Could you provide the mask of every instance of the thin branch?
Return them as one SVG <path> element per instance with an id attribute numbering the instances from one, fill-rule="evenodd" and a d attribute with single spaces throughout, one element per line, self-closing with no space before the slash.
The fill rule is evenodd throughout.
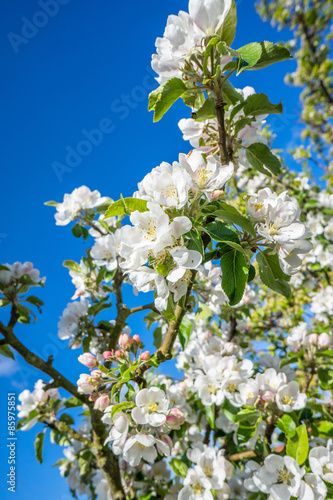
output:
<path id="1" fill-rule="evenodd" d="M 156 308 L 154 303 L 150 303 L 150 304 L 139 306 L 129 309 L 128 312 L 129 315 L 146 310 L 151 310 L 157 313 L 159 313 L 159 312 Z"/>

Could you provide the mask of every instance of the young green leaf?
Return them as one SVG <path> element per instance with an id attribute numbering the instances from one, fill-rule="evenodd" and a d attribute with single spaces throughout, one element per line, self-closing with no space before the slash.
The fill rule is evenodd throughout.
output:
<path id="1" fill-rule="evenodd" d="M 170 462 L 169 464 L 177 476 L 182 477 L 180 478 L 185 478 L 187 474 L 188 468 L 186 464 L 181 460 L 176 458 L 173 458 Z"/>
<path id="2" fill-rule="evenodd" d="M 265 285 L 277 292 L 288 298 L 290 297 L 291 293 L 290 287 L 287 281 L 291 277 L 289 277 L 282 271 L 280 266 L 279 261 L 277 254 L 271 254 L 266 251 L 262 252 L 260 251 L 256 257 L 259 267 L 260 278 Z"/>
<path id="3" fill-rule="evenodd" d="M 177 78 L 172 78 L 165 83 L 161 91 L 158 95 L 154 104 L 154 116 L 153 121 L 158 122 L 179 97 L 180 98 L 186 91 L 187 89 L 183 81 Z"/>
<path id="4" fill-rule="evenodd" d="M 192 323 L 190 319 L 186 316 L 185 315 L 180 326 L 178 334 L 179 340 L 181 345 L 183 349 L 184 350 L 189 342 L 192 328 Z"/>
<path id="5" fill-rule="evenodd" d="M 143 212 L 147 211 L 147 201 L 136 198 L 123 198 L 111 204 L 105 214 L 104 219 L 114 216 L 128 214 L 135 211 Z"/>
<path id="6" fill-rule="evenodd" d="M 233 306 L 239 303 L 243 296 L 248 277 L 249 270 L 247 266 L 248 262 L 243 253 L 227 245 L 223 245 L 221 250 L 223 254 L 221 258 L 222 280 L 222 287 L 227 296 L 228 296 L 230 305 Z"/>
<path id="7" fill-rule="evenodd" d="M 283 107 L 281 102 L 275 105 L 270 102 L 266 94 L 262 93 L 257 94 L 253 94 L 248 97 L 245 102 L 243 110 L 245 116 L 258 116 L 266 114 L 281 114 L 283 111 Z"/>
<path id="8" fill-rule="evenodd" d="M 44 432 L 41 432 L 37 434 L 34 445 L 35 445 L 35 448 L 36 458 L 39 463 L 42 463 L 43 461 L 43 450 Z"/>
<path id="9" fill-rule="evenodd" d="M 294 436 L 289 438 L 287 441 L 286 451 L 288 455 L 295 459 L 299 465 L 302 465 L 306 460 L 308 456 L 308 437 L 305 423 L 297 428 Z"/>
<path id="10" fill-rule="evenodd" d="M 6 344 L 2 344 L 4 345 L 0 345 L 0 355 L 10 358 L 14 360 L 14 355 L 12 351 L 8 345 Z"/>
<path id="11" fill-rule="evenodd" d="M 252 166 L 260 172 L 268 176 L 271 176 L 271 172 L 275 175 L 279 174 L 281 166 L 279 159 L 275 156 L 265 144 L 259 143 L 254 143 L 246 148 L 246 155 L 247 159 Z"/>
<path id="12" fill-rule="evenodd" d="M 221 40 L 225 42 L 229 47 L 234 40 L 236 32 L 237 20 L 237 9 L 235 0 L 232 0 L 232 4 L 230 9 L 223 24 L 220 29 L 218 33 L 221 38 Z"/>

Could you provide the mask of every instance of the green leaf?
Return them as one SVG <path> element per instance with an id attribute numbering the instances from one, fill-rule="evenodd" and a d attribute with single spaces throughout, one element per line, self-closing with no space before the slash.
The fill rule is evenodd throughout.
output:
<path id="1" fill-rule="evenodd" d="M 203 65 L 203 73 L 206 74 L 207 74 L 207 69 L 208 61 L 210 57 L 212 50 L 213 47 L 218 43 L 220 39 L 218 36 L 213 36 L 209 41 L 205 50 L 204 60 Z"/>
<path id="2" fill-rule="evenodd" d="M 63 262 L 63 266 L 67 268 L 76 273 L 82 273 L 82 270 L 79 264 L 74 261 L 70 260 L 66 260 Z"/>
<path id="3" fill-rule="evenodd" d="M 230 241 L 237 243 L 239 243 L 239 239 L 235 231 L 231 230 L 227 225 L 219 221 L 215 221 L 208 224 L 203 227 L 203 230 L 208 233 L 213 240 L 221 242 Z"/>
<path id="4" fill-rule="evenodd" d="M 69 415 L 64 413 L 60 416 L 59 420 L 62 422 L 64 422 L 69 425 L 74 425 L 74 419 Z"/>
<path id="5" fill-rule="evenodd" d="M 255 278 L 256 272 L 255 267 L 251 264 L 249 268 L 248 283 L 250 283 Z"/>
<path id="6" fill-rule="evenodd" d="M 229 46 L 231 45 L 234 40 L 236 32 L 237 20 L 237 9 L 235 0 L 232 0 L 232 4 L 230 9 L 222 26 L 218 31 L 218 33 L 222 40 Z"/>
<path id="7" fill-rule="evenodd" d="M 177 78 L 172 78 L 165 83 L 162 88 L 160 92 L 156 98 L 156 93 L 151 101 L 154 106 L 154 116 L 153 121 L 158 122 L 178 98 L 182 96 L 186 92 L 187 88 L 183 81 Z"/>
<path id="8" fill-rule="evenodd" d="M 55 206 L 55 208 L 58 204 L 58 202 L 54 201 L 51 200 L 51 201 L 44 202 L 44 205 L 49 206 Z"/>
<path id="9" fill-rule="evenodd" d="M 215 102 L 216 101 L 212 98 L 207 98 L 209 99 L 206 99 L 203 105 L 199 110 L 194 113 L 193 114 L 193 118 L 197 121 L 201 121 L 209 119 L 212 119 L 216 117 Z"/>
<path id="10" fill-rule="evenodd" d="M 10 304 L 11 302 L 9 300 L 5 299 L 0 299 L 0 308 L 3 307 L 4 307 Z"/>
<path id="11" fill-rule="evenodd" d="M 283 110 L 283 107 L 281 102 L 275 105 L 270 102 L 266 94 L 262 93 L 257 94 L 253 94 L 248 97 L 245 102 L 243 110 L 245 116 L 258 116 L 266 114 L 282 114 Z"/>
<path id="12" fill-rule="evenodd" d="M 238 412 L 235 418 L 235 422 L 245 422 L 245 421 L 250 425 L 254 425 L 258 420 L 260 415 L 257 410 L 247 409 L 245 409 Z"/>
<path id="13" fill-rule="evenodd" d="M 36 317 L 29 308 L 21 304 L 18 304 L 17 307 L 17 311 L 19 315 L 18 319 L 18 323 L 19 322 L 23 324 L 29 324 L 30 322 L 30 316 L 33 316 L 36 322 Z"/>
<path id="14" fill-rule="evenodd" d="M 228 80 L 224 81 L 222 90 L 223 96 L 223 100 L 228 104 L 234 105 L 238 103 L 239 101 L 243 101 L 243 98 L 241 94 L 237 92 L 237 91 L 230 82 L 231 81 Z"/>
<path id="15" fill-rule="evenodd" d="M 182 477 L 180 478 L 185 478 L 187 474 L 188 468 L 186 464 L 181 460 L 177 458 L 173 458 L 170 462 L 169 464 L 177 476 Z"/>
<path id="16" fill-rule="evenodd" d="M 321 368 L 318 368 L 318 375 L 320 383 L 321 388 L 325 390 L 330 390 L 333 386 L 333 371 L 323 367 L 319 367 Z"/>
<path id="17" fill-rule="evenodd" d="M 6 344 L 2 344 L 4 345 L 0 345 L 0 355 L 3 355 L 5 357 L 10 358 L 14 360 L 15 360 L 14 355 L 12 351 L 8 345 Z"/>
<path id="18" fill-rule="evenodd" d="M 216 429 L 215 428 L 215 406 L 214 404 L 210 406 L 205 406 L 205 414 L 208 422 L 212 430 Z"/>
<path id="19" fill-rule="evenodd" d="M 93 305 L 88 308 L 88 314 L 91 315 L 95 316 L 105 309 L 109 309 L 110 308 L 112 304 L 110 303 L 108 303 L 102 300 L 102 301 L 99 302 Z"/>
<path id="20" fill-rule="evenodd" d="M 222 210 L 219 210 L 214 213 L 215 216 L 222 219 L 226 222 L 230 224 L 234 224 L 240 227 L 245 231 L 249 233 L 254 237 L 256 237 L 256 232 L 254 227 L 251 221 L 246 217 L 240 214 L 237 209 L 229 205 L 222 203 Z"/>
<path id="21" fill-rule="evenodd" d="M 37 434 L 37 435 L 34 443 L 35 447 L 36 458 L 39 463 L 42 463 L 43 461 L 43 450 L 44 432 L 41 432 Z"/>
<path id="22" fill-rule="evenodd" d="M 319 422 L 318 429 L 319 433 L 324 434 L 332 438 L 333 436 L 333 422 L 324 421 L 320 421 L 322 422 Z"/>
<path id="23" fill-rule="evenodd" d="M 200 304 L 198 310 L 198 311 L 195 316 L 196 321 L 208 319 L 207 318 L 212 315 L 212 311 L 211 310 L 208 306 L 204 304 Z"/>
<path id="24" fill-rule="evenodd" d="M 184 317 L 179 328 L 178 335 L 180 343 L 183 349 L 184 350 L 188 344 L 190 337 L 192 327 L 192 323 L 190 319 L 186 316 L 184 316 Z"/>
<path id="25" fill-rule="evenodd" d="M 260 58 L 262 54 L 262 49 L 260 43 L 254 42 L 255 43 L 250 43 L 238 49 L 237 51 L 242 59 L 239 71 L 241 71 L 245 69 L 249 69 L 255 65 Z"/>
<path id="26" fill-rule="evenodd" d="M 38 415 L 38 413 L 37 409 L 35 409 L 30 411 L 28 417 L 23 418 L 19 420 L 17 426 L 17 430 L 19 430 L 32 420 L 34 418 Z"/>
<path id="27" fill-rule="evenodd" d="M 98 369 L 106 375 L 109 375 L 110 373 L 108 369 L 102 364 L 99 364 L 98 368 L 100 368 Z M 123 366 L 125 366 L 124 364 Z"/>
<path id="28" fill-rule="evenodd" d="M 227 296 L 228 296 L 230 305 L 233 306 L 239 303 L 243 296 L 249 273 L 247 265 L 249 263 L 243 253 L 225 244 L 225 248 L 221 249 L 226 253 L 221 257 L 222 281 L 222 287 Z"/>
<path id="29" fill-rule="evenodd" d="M 25 301 L 33 305 L 35 305 L 40 311 L 40 307 L 44 305 L 44 302 L 40 299 L 38 297 L 32 296 L 30 296 L 26 298 Z"/>
<path id="30" fill-rule="evenodd" d="M 281 269 L 278 258 L 277 254 L 271 254 L 267 251 L 263 252 L 260 251 L 256 257 L 259 267 L 260 278 L 265 285 L 289 299 L 291 292 L 290 287 L 287 281 L 291 278 L 285 274 Z"/>
<path id="31" fill-rule="evenodd" d="M 154 342 L 153 344 L 156 349 L 158 349 L 161 347 L 162 343 L 162 329 L 163 328 L 160 327 L 156 328 L 153 334 L 154 338 Z"/>
<path id="32" fill-rule="evenodd" d="M 119 412 L 123 410 L 132 408 L 135 406 L 134 402 L 125 401 L 113 406 L 111 410 L 111 419 L 113 419 L 114 415 Z"/>
<path id="33" fill-rule="evenodd" d="M 239 411 L 239 408 L 234 407 L 229 401 L 229 400 L 226 399 L 224 402 L 223 407 L 223 411 L 228 420 L 235 422 L 237 418 L 237 415 Z"/>
<path id="34" fill-rule="evenodd" d="M 195 250 L 199 252 L 203 257 L 204 253 L 204 247 L 202 239 L 200 234 L 195 227 L 186 235 L 190 238 L 188 242 L 186 242 L 186 247 L 191 250 Z"/>
<path id="35" fill-rule="evenodd" d="M 305 423 L 297 428 L 294 436 L 289 438 L 287 441 L 286 451 L 288 455 L 295 459 L 299 465 L 302 465 L 306 460 L 308 456 L 308 437 Z"/>
<path id="36" fill-rule="evenodd" d="M 126 214 L 127 215 L 135 211 L 143 212 L 147 211 L 147 201 L 136 198 L 122 198 L 112 204 L 111 204 L 105 214 L 104 219 L 114 216 L 122 215 Z"/>
<path id="37" fill-rule="evenodd" d="M 279 429 L 285 434 L 287 438 L 291 438 L 295 436 L 296 432 L 296 425 L 293 419 L 289 415 L 285 414 L 282 418 L 278 420 L 276 424 Z"/>
<path id="38" fill-rule="evenodd" d="M 242 445 L 246 443 L 255 435 L 257 427 L 257 425 L 252 425 L 245 423 L 241 423 L 238 428 L 237 431 L 237 441 L 239 445 Z"/>
<path id="39" fill-rule="evenodd" d="M 247 159 L 253 168 L 257 169 L 260 172 L 268 176 L 271 176 L 271 172 L 275 175 L 279 174 L 281 166 L 279 159 L 275 156 L 265 144 L 259 143 L 254 143 L 246 148 L 246 155 Z"/>
<path id="40" fill-rule="evenodd" d="M 75 397 L 71 397 L 65 401 L 64 405 L 66 408 L 70 408 L 82 406 L 82 402 Z"/>
<path id="41" fill-rule="evenodd" d="M 264 41 L 259 43 L 257 42 L 250 43 L 238 49 L 240 55 L 242 60 L 238 73 L 245 70 L 259 70 L 277 62 L 292 58 L 292 57 L 288 49 L 280 45 L 276 45 L 271 42 Z"/>

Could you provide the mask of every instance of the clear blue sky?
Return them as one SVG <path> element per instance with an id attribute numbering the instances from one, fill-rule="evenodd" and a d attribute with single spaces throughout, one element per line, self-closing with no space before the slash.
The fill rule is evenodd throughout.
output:
<path id="1" fill-rule="evenodd" d="M 32 261 L 47 279 L 45 289 L 37 292 L 46 305 L 36 325 L 22 326 L 17 329 L 18 336 L 42 357 L 54 354 L 54 366 L 75 382 L 82 368 L 75 361 L 79 351 L 68 352 L 66 344 L 57 340 L 57 321 L 74 291 L 67 272 L 62 266 L 63 259 L 79 260 L 83 251 L 81 242 L 72 237 L 70 229 L 54 226 L 54 209 L 42 206 L 45 200 L 61 201 L 64 193 L 84 184 L 118 200 L 120 192 L 130 196 L 144 175 L 162 161 L 175 161 L 179 152 L 188 152 L 189 146 L 183 140 L 177 125 L 180 118 L 189 116 L 189 110 L 178 104 L 157 124 L 152 123 L 152 114 L 147 112 L 147 93 L 157 86 L 153 79 L 149 64 L 156 36 L 162 36 L 168 14 L 187 9 L 187 0 L 131 2 L 72 0 L 58 2 L 59 10 L 53 17 L 41 15 L 39 2 L 34 0 L 3 0 L 0 5 L 1 85 L 1 150 L 2 176 L 0 239 L 1 262 Z M 32 431 L 18 434 L 17 457 L 17 500 L 35 500 L 37 493 L 40 500 L 70 500 L 66 484 L 52 464 L 62 457 L 62 449 L 46 441 L 43 466 L 36 463 L 34 456 L 33 441 L 39 428 Z M 288 61 L 257 73 L 249 72 L 233 81 L 236 88 L 251 84 L 258 92 L 265 91 L 274 104 L 283 99 L 285 114 L 283 118 L 277 117 L 272 121 L 277 137 L 275 145 L 284 149 L 299 133 L 297 108 L 299 90 L 286 87 L 283 82 L 284 74 L 295 69 L 295 61 Z M 8 391 L 20 392 L 25 388 L 31 389 L 40 374 L 17 357 L 16 363 L 0 360 L 0 370 L 2 394 L 0 406 L 1 437 L 0 442 L 0 497 L 6 499 L 12 498 L 5 485 L 7 471 L 5 433 L 6 400 Z M 287 33 L 278 33 L 268 24 L 261 21 L 251 0 L 238 0 L 239 21 L 236 39 L 233 46 L 237 48 L 252 41 L 289 39 Z M 64 164 L 68 150 L 78 149 L 86 156 L 76 159 L 77 166 L 59 176 L 54 169 L 55 162 Z M 84 134 L 100 126 L 101 122 L 109 128 L 88 151 L 80 141 L 87 139 Z M 33 19 L 37 29 L 29 24 Z"/>

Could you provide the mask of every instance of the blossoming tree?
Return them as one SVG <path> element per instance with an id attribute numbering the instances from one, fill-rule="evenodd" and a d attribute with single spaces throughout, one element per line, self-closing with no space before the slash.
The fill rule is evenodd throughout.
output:
<path id="1" fill-rule="evenodd" d="M 331 320 L 333 311 L 332 260 L 333 222 L 333 196 L 329 186 L 319 188 L 311 178 L 287 170 L 271 150 L 265 117 L 282 112 L 282 104 L 272 104 L 265 94 L 256 94 L 253 88 L 237 89 L 237 76 L 290 58 L 287 48 L 267 42 L 252 42 L 238 49 L 231 48 L 236 28 L 236 6 L 234 0 L 189 0 L 189 11 L 169 16 L 163 38 L 158 38 L 152 62 L 160 86 L 150 94 L 149 107 L 157 122 L 179 97 L 190 109 L 191 116 L 180 121 L 179 128 L 194 150 L 170 164 L 163 162 L 146 175 L 133 195 L 115 202 L 83 186 L 64 196 L 63 203 L 47 202 L 56 209 L 56 224 L 62 227 L 71 223 L 74 236 L 93 242 L 80 262 L 64 261 L 76 290 L 59 323 L 59 337 L 79 352 L 78 360 L 86 368 L 75 385 L 53 367 L 53 359 L 39 359 L 14 334 L 16 323 L 30 323 L 34 307 L 40 310 L 44 303 L 29 291 L 45 282 L 30 262 L 1 265 L 0 272 L 1 307 L 9 309 L 9 322 L 0 324 L 0 353 L 5 356 L 13 356 L 12 348 L 44 374 L 32 391 L 26 390 L 19 395 L 19 430 L 29 430 L 38 422 L 44 425 L 35 440 L 37 461 L 42 461 L 43 442 L 48 432 L 53 442 L 64 447 L 64 457 L 57 463 L 74 497 L 82 495 L 102 500 L 119 499 L 211 500 L 216 499 L 322 500 L 333 497 L 333 412 L 330 390 L 333 386 Z M 141 312 L 157 349 L 150 353 L 145 347 L 145 339 L 129 329 L 127 318 Z M 159 366 L 174 359 L 181 375 L 177 380 L 159 373 Z M 124 302 L 124 286 L 138 295 L 136 307 L 128 307 Z M 75 424 L 70 409 L 82 407 L 81 421 Z M 108 317 L 112 298 L 116 303 L 116 318 Z"/>

